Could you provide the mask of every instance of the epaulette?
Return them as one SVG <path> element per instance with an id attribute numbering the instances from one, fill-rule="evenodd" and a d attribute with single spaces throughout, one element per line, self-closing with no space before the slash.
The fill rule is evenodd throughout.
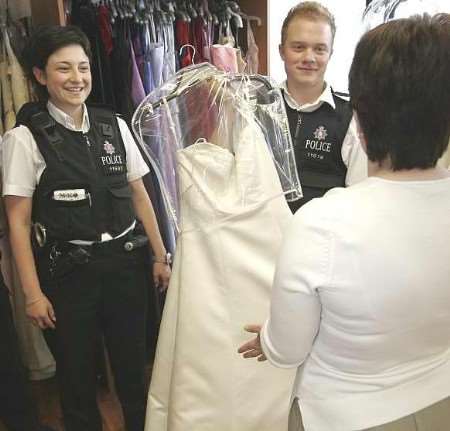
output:
<path id="1" fill-rule="evenodd" d="M 333 95 L 342 99 L 348 102 L 350 101 L 350 97 L 349 93 L 343 92 L 334 91 L 333 89 L 331 90 Z"/>

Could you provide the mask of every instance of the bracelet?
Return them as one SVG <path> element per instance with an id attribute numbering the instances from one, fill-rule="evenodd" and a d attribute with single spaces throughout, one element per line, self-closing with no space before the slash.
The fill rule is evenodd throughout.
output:
<path id="1" fill-rule="evenodd" d="M 26 303 L 26 307 L 29 307 L 36 304 L 37 303 L 43 300 L 46 297 L 43 295 L 31 301 Z"/>
<path id="2" fill-rule="evenodd" d="M 169 265 L 172 263 L 172 257 L 171 253 L 167 253 L 161 258 L 163 259 L 158 259 L 155 257 L 153 257 L 153 261 L 154 263 L 158 263 L 162 264 Z"/>

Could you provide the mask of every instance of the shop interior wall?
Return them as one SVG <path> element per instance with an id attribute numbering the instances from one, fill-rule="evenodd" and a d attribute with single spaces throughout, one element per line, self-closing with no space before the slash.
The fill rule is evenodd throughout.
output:
<path id="1" fill-rule="evenodd" d="M 65 25 L 64 0 L 31 0 L 31 9 L 33 24 L 34 26 L 56 24 Z"/>

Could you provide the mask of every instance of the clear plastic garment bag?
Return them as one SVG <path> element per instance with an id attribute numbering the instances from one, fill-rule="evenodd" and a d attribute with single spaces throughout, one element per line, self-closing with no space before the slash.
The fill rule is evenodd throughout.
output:
<path id="1" fill-rule="evenodd" d="M 285 199 L 299 199 L 301 192 L 281 93 L 267 79 L 260 76 L 228 75 L 207 64 L 199 64 L 179 71 L 174 77 L 144 100 L 133 117 L 133 129 L 159 180 L 167 212 L 177 233 L 177 243 L 172 276 L 165 304 L 149 395 L 146 430 L 171 431 L 286 431 L 290 401 L 290 390 L 294 376 L 291 370 L 278 369 L 268 364 L 246 361 L 237 354 L 237 349 L 248 337 L 242 328 L 249 323 L 263 323 L 269 314 L 270 294 L 277 255 L 284 228 L 292 216 Z"/>
<path id="2" fill-rule="evenodd" d="M 450 12 L 450 2 L 447 0 L 372 0 L 365 10 L 363 17 L 364 29 L 367 31 L 383 23 L 394 19 L 405 18 L 418 14 L 428 13 L 430 15 L 443 12 L 448 13 Z"/>
<path id="3" fill-rule="evenodd" d="M 147 96 L 136 110 L 132 122 L 133 130 L 159 179 L 168 213 L 177 232 L 181 229 L 179 222 L 179 205 L 181 197 L 179 187 L 179 172 L 176 168 L 176 161 L 179 153 L 186 151 L 195 155 L 196 149 L 204 149 L 205 145 L 214 151 L 234 157 L 241 150 L 242 137 L 251 134 L 255 139 L 265 143 L 266 154 L 271 158 L 281 186 L 274 195 L 282 193 L 286 195 L 287 200 L 296 200 L 302 196 L 283 100 L 280 92 L 276 86 L 265 77 L 258 75 L 231 75 L 221 71 L 206 62 L 182 69 L 170 80 Z M 242 208 L 251 203 L 246 197 L 250 190 L 246 190 L 250 185 L 240 184 L 239 198 Z M 214 176 L 214 170 L 208 166 L 203 169 L 202 175 L 206 185 Z M 247 173 L 250 177 L 253 171 L 259 167 L 256 159 L 254 164 L 249 164 Z M 235 175 L 234 171 L 229 175 Z"/>

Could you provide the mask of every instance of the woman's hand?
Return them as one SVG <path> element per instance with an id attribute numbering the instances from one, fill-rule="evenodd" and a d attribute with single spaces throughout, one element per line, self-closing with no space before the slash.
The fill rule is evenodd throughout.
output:
<path id="1" fill-rule="evenodd" d="M 252 358 L 257 357 L 257 360 L 261 362 L 267 360 L 267 359 L 262 350 L 260 339 L 260 333 L 262 325 L 251 324 L 244 327 L 244 329 L 248 332 L 257 334 L 257 336 L 253 339 L 244 344 L 238 349 L 238 353 L 243 354 L 243 358 Z"/>
<path id="2" fill-rule="evenodd" d="M 153 278 L 155 286 L 163 293 L 168 287 L 171 274 L 171 269 L 169 264 L 158 262 L 153 262 Z"/>
<path id="3" fill-rule="evenodd" d="M 50 328 L 55 329 L 55 325 L 56 319 L 53 307 L 52 305 L 45 295 L 44 295 L 34 300 L 29 302 L 26 306 L 26 313 L 28 317 L 34 325 L 39 327 L 42 329 Z"/>

